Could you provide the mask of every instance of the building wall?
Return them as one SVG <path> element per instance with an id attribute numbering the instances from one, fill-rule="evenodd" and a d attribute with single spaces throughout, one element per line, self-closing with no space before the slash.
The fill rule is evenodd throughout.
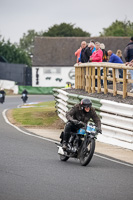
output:
<path id="1" fill-rule="evenodd" d="M 37 67 L 32 67 L 32 86 L 37 87 L 64 87 L 68 81 L 74 84 L 75 82 L 75 71 L 74 67 L 70 66 L 71 67 L 39 67 L 35 66 Z"/>

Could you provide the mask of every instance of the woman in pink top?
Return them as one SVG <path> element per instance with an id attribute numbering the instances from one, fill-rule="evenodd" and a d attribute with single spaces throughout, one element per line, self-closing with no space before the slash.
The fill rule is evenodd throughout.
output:
<path id="1" fill-rule="evenodd" d="M 78 58 L 79 59 L 82 48 L 81 47 L 75 52 L 75 56 L 77 56 L 77 64 L 79 62 Z"/>
<path id="2" fill-rule="evenodd" d="M 100 48 L 100 44 L 101 43 L 97 42 L 95 44 L 96 49 L 93 53 L 91 57 L 90 55 L 90 62 L 102 62 L 103 54 L 103 52 Z M 103 71 L 102 67 L 100 71 L 101 77 L 103 73 Z M 97 88 L 97 79 L 95 79 L 95 85 Z M 95 69 L 95 73 L 97 76 L 97 69 Z M 103 85 L 103 80 L 101 80 L 101 85 Z"/>
<path id="3" fill-rule="evenodd" d="M 93 53 L 91 57 L 90 55 L 90 61 L 93 62 L 102 62 L 103 54 L 103 52 L 100 48 L 100 44 L 101 43 L 97 42 L 95 44 L 96 49 Z"/>

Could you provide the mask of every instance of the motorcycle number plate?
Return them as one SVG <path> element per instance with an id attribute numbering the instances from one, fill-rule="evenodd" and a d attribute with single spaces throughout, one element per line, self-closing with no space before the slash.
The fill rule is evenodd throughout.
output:
<path id="1" fill-rule="evenodd" d="M 58 154 L 64 155 L 64 151 L 63 151 L 62 147 L 58 147 Z"/>

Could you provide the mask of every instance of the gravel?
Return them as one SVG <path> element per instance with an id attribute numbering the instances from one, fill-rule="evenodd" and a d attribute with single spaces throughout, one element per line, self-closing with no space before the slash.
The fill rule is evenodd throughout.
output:
<path id="1" fill-rule="evenodd" d="M 99 93 L 95 92 L 96 93 L 88 93 L 84 90 L 80 89 L 75 89 L 69 88 L 71 89 L 66 89 L 66 92 L 80 95 L 88 96 L 100 99 L 110 100 L 116 102 L 128 104 L 133 105 L 133 97 L 129 97 L 129 96 L 124 99 L 123 99 L 122 95 L 120 95 L 112 96 L 114 95 L 110 93 L 104 94 L 103 92 Z M 124 84 L 117 83 L 117 90 L 122 91 L 123 85 Z M 127 91 L 129 92 L 131 88 L 131 84 L 128 84 L 127 87 Z M 108 88 L 111 89 L 113 88 L 113 85 L 108 85 Z"/>

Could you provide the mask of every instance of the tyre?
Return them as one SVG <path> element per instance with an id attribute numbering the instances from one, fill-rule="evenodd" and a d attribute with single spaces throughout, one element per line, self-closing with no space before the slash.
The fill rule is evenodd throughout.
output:
<path id="1" fill-rule="evenodd" d="M 62 161 L 66 161 L 70 158 L 69 157 L 64 155 L 60 155 L 60 160 Z"/>
<path id="2" fill-rule="evenodd" d="M 81 165 L 84 166 L 88 165 L 92 158 L 95 150 L 95 140 L 93 139 L 91 139 L 91 141 L 87 147 L 85 152 L 81 155 L 80 160 Z"/>

